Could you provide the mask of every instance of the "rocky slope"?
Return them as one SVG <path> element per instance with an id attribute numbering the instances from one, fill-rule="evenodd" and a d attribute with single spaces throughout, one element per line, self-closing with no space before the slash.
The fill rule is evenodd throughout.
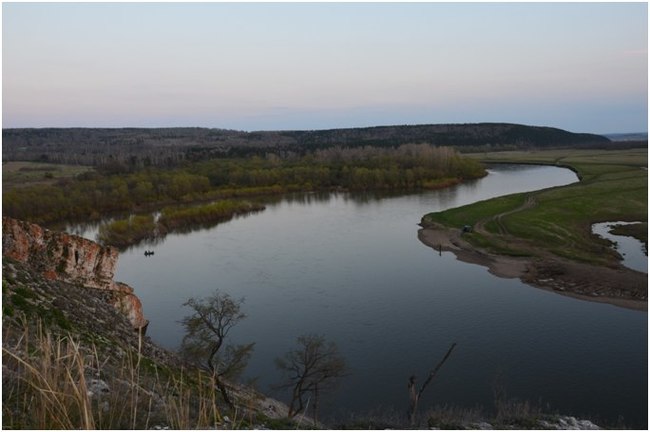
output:
<path id="1" fill-rule="evenodd" d="M 47 280 L 66 282 L 82 289 L 111 291 L 112 295 L 108 297 L 111 304 L 128 318 L 134 329 L 145 331 L 148 322 L 144 317 L 141 302 L 128 285 L 113 280 L 118 257 L 117 249 L 110 247 L 104 247 L 87 239 L 61 232 L 50 231 L 34 224 L 6 217 L 3 217 L 3 233 L 2 242 L 3 256 L 28 265 L 35 269 Z"/>
<path id="2" fill-rule="evenodd" d="M 233 428 L 278 426 L 296 428 L 295 424 L 286 418 L 288 409 L 285 405 L 250 388 L 233 383 L 225 383 L 235 407 L 234 411 L 224 404 L 209 375 L 188 364 L 175 353 L 158 346 L 143 333 L 147 323 L 142 313 L 142 306 L 130 287 L 112 280 L 118 255 L 114 248 L 103 247 L 79 237 L 44 229 L 36 225 L 3 217 L 2 301 L 3 357 L 3 429 L 86 429 L 90 428 L 131 429 L 168 428 L 177 429 Z"/>

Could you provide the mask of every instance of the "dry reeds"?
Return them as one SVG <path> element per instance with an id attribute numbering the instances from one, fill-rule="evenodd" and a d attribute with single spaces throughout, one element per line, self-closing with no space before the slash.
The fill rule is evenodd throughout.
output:
<path id="1" fill-rule="evenodd" d="M 24 325 L 19 329 L 5 329 L 3 352 L 3 429 L 148 429 L 156 426 L 177 429 L 201 429 L 218 427 L 225 422 L 220 409 L 223 404 L 215 384 L 214 378 L 202 371 L 169 371 L 159 375 L 159 366 L 142 356 L 141 349 L 129 351 L 117 348 L 109 354 L 104 353 L 91 343 L 87 346 L 71 335 L 54 335 L 40 324 L 29 326 L 23 319 Z"/>

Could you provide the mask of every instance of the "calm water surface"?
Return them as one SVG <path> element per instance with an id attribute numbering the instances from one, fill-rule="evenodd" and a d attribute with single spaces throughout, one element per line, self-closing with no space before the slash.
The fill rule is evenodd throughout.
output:
<path id="1" fill-rule="evenodd" d="M 648 261 L 644 245 L 642 242 L 633 237 L 616 235 L 608 232 L 617 225 L 626 225 L 631 223 L 625 222 L 605 222 L 592 225 L 592 232 L 604 238 L 614 242 L 614 247 L 619 253 L 623 257 L 622 264 L 632 269 L 647 273 L 648 271 Z"/>
<path id="2" fill-rule="evenodd" d="M 189 234 L 170 235 L 154 248 L 156 256 L 145 258 L 142 252 L 152 246 L 135 247 L 120 255 L 116 278 L 133 286 L 151 323 L 147 334 L 163 346 L 177 349 L 183 334 L 177 321 L 190 312 L 181 305 L 189 296 L 205 296 L 217 289 L 245 299 L 244 308 L 249 317 L 231 332 L 236 343 L 256 342 L 255 352 L 247 370 L 247 377 L 259 377 L 257 387 L 283 400 L 284 396 L 268 389 L 280 379 L 272 361 L 294 346 L 297 335 L 319 332 L 338 344 L 349 365 L 350 374 L 322 405 L 322 414 L 331 418 L 379 410 L 405 411 L 408 405 L 407 380 L 412 373 L 424 379 L 454 341 L 459 345 L 423 397 L 420 408 L 436 404 L 492 407 L 494 382 L 498 379 L 509 397 L 539 402 L 547 409 L 614 422 L 621 417 L 627 426 L 647 427 L 647 313 L 576 300 L 526 286 L 517 280 L 495 278 L 482 267 L 460 262 L 450 253 L 440 255 L 417 240 L 418 223 L 423 214 L 501 195 L 576 182 L 574 172 L 556 167 L 504 166 L 494 167 L 486 178 L 449 189 L 391 197 L 368 194 L 312 194 L 288 197 L 268 205 L 264 212 Z"/>

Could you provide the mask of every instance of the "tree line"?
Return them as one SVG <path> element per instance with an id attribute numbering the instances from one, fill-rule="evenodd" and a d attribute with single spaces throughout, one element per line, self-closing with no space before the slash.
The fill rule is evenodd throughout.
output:
<path id="1" fill-rule="evenodd" d="M 349 149 L 338 147 L 316 151 L 303 156 L 291 155 L 283 157 L 273 154 L 243 158 L 213 159 L 199 162 L 186 162 L 182 167 L 170 169 L 148 168 L 129 173 L 115 174 L 90 171 L 71 179 L 63 179 L 53 185 L 36 185 L 10 190 L 3 193 L 3 213 L 16 218 L 44 224 L 75 220 L 95 220 L 108 214 L 131 212 L 163 205 L 297 191 L 342 190 L 389 190 L 435 188 L 466 179 L 479 177 L 485 175 L 484 167 L 475 160 L 463 157 L 451 148 L 409 144 L 395 148 L 385 149 L 366 147 Z"/>
<path id="2" fill-rule="evenodd" d="M 425 144 L 409 144 L 395 148 L 385 149 L 367 146 L 360 148 L 345 148 L 337 147 L 316 151 L 300 157 L 281 158 L 274 154 L 270 154 L 265 157 L 254 156 L 246 159 L 215 159 L 199 163 L 195 167 L 195 172 L 209 178 L 211 185 L 218 187 L 254 187 L 275 185 L 286 186 L 298 186 L 302 189 L 308 190 L 340 187 L 351 190 L 425 188 L 428 181 L 450 178 L 465 179 L 479 177 L 485 174 L 482 165 L 474 160 L 462 157 L 454 149 L 447 147 L 437 147 Z"/>
<path id="3" fill-rule="evenodd" d="M 37 161 L 88 165 L 127 172 L 147 167 L 169 167 L 179 166 L 187 160 L 196 161 L 210 157 L 241 157 L 265 154 L 269 152 L 282 153 L 291 152 L 301 155 L 314 150 L 337 146 L 352 147 L 374 146 L 384 148 L 392 148 L 412 142 L 420 142 L 440 146 L 452 146 L 463 151 L 469 148 L 485 151 L 485 145 L 495 149 L 521 149 L 551 147 L 567 147 L 610 143 L 606 137 L 590 134 L 578 134 L 554 128 L 501 123 L 402 125 L 323 130 L 265 131 L 248 132 L 222 129 L 194 128 L 117 128 L 113 129 L 85 128 L 3 129 L 3 160 Z"/>

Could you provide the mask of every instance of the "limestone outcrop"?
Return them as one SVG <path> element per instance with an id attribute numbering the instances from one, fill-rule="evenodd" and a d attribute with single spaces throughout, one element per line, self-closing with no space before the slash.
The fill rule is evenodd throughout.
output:
<path id="1" fill-rule="evenodd" d="M 110 290 L 115 292 L 113 306 L 128 317 L 135 330 L 145 331 L 148 322 L 143 316 L 142 304 L 130 286 L 113 280 L 119 252 L 114 247 L 105 247 L 81 237 L 62 232 L 51 231 L 35 224 L 3 216 L 2 252 L 4 256 L 28 264 L 39 271 L 45 278 L 70 283 L 84 289 Z"/>

